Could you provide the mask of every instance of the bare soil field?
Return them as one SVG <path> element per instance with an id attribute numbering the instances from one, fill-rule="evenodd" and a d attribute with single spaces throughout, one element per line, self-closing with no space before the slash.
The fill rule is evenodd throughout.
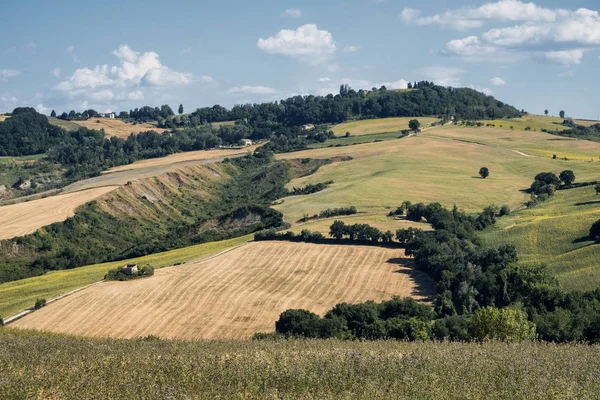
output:
<path id="1" fill-rule="evenodd" d="M 165 129 L 158 128 L 152 124 L 146 123 L 131 124 L 118 119 L 98 118 L 90 118 L 89 120 L 83 121 L 75 121 L 76 124 L 90 129 L 98 130 L 103 129 L 109 137 L 115 136 L 121 138 L 127 138 L 131 133 L 136 134 L 143 132 L 152 130 L 161 133 L 165 131 Z"/>
<path id="2" fill-rule="evenodd" d="M 247 339 L 257 332 L 271 332 L 280 313 L 289 308 L 303 308 L 321 314 L 341 302 L 355 303 L 370 300 L 380 301 L 395 296 L 412 296 L 423 301 L 434 292 L 431 283 L 424 275 L 403 265 L 403 250 L 364 246 L 321 245 L 281 242 L 261 242 L 250 244 L 202 262 L 158 270 L 153 277 L 127 282 L 106 282 L 86 289 L 51 304 L 14 323 L 14 327 L 99 337 L 132 338 L 150 335 L 175 339 Z"/>
<path id="3" fill-rule="evenodd" d="M 94 189 L 58 195 L 38 200 L 0 207 L 0 239 L 7 239 L 32 233 L 41 227 L 56 222 L 62 221 L 74 215 L 76 208 L 81 205 L 113 190 L 116 187 L 103 187 Z"/>

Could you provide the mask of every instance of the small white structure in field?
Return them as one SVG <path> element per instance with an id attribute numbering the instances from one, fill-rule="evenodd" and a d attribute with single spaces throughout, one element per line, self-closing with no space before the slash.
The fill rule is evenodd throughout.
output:
<path id="1" fill-rule="evenodd" d="M 245 146 L 252 146 L 253 143 L 252 142 L 250 139 L 241 139 L 242 144 Z"/>
<path id="2" fill-rule="evenodd" d="M 124 267 L 120 270 L 125 274 L 130 275 L 134 275 L 138 273 L 138 268 L 137 264 L 129 264 Z"/>
<path id="3" fill-rule="evenodd" d="M 303 125 L 302 129 L 303 131 L 307 131 L 314 130 L 315 128 L 314 124 L 305 124 L 307 125 Z"/>
<path id="4" fill-rule="evenodd" d="M 115 118 L 115 114 L 112 112 L 110 113 L 102 113 L 98 115 L 102 118 L 114 119 Z"/>

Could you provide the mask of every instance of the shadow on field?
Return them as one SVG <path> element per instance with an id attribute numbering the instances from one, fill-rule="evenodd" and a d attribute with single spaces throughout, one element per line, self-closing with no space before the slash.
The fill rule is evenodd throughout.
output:
<path id="1" fill-rule="evenodd" d="M 588 246 L 592 245 L 595 243 L 588 235 L 581 237 L 572 241 L 573 244 L 584 243 L 588 242 L 592 242 L 594 243 L 590 243 Z"/>
<path id="2" fill-rule="evenodd" d="M 402 266 L 404 267 L 393 272 L 400 274 L 408 275 L 409 278 L 414 281 L 416 285 L 411 294 L 413 296 L 421 296 L 427 301 L 433 301 L 435 293 L 435 282 L 425 273 L 414 269 L 414 264 L 412 258 L 401 257 L 388 259 L 387 263 Z"/>
<path id="3" fill-rule="evenodd" d="M 598 201 L 591 201 L 585 202 L 575 203 L 575 206 L 582 206 L 589 205 L 600 204 L 600 200 L 596 200 Z"/>

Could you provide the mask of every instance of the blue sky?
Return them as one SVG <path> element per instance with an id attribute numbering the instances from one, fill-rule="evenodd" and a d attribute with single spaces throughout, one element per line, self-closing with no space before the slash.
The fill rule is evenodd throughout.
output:
<path id="1" fill-rule="evenodd" d="M 596 1 L 539 1 L 532 3 L 511 0 L 491 1 L 398 0 L 196 1 L 111 1 L 84 3 L 73 1 L 52 2 L 3 0 L 0 30 L 0 112 L 11 111 L 15 106 L 31 105 L 45 113 L 93 108 L 99 111 L 126 110 L 144 105 L 170 104 L 174 108 L 183 103 L 186 111 L 218 103 L 229 107 L 236 103 L 271 101 L 297 94 L 324 94 L 337 91 L 340 84 L 346 83 L 357 89 L 385 84 L 389 87 L 403 87 L 407 81 L 428 80 L 444 85 L 473 87 L 530 112 L 542 113 L 546 107 L 555 115 L 564 108 L 570 116 L 597 119 L 600 112 L 600 82 L 597 77 L 600 64 L 600 4 Z"/>

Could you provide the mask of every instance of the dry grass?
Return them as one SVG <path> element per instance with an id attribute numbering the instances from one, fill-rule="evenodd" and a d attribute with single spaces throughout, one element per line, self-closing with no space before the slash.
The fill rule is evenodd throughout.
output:
<path id="1" fill-rule="evenodd" d="M 9 116 L 1 115 L 0 116 L 0 122 L 2 122 L 7 119 L 9 118 Z"/>
<path id="2" fill-rule="evenodd" d="M 122 171 L 139 169 L 176 164 L 187 162 L 200 161 L 212 159 L 219 159 L 236 155 L 243 155 L 250 151 L 254 151 L 258 146 L 251 146 L 243 148 L 236 148 L 220 149 L 193 151 L 173 154 L 165 157 L 143 160 L 127 165 L 116 167 L 104 172 L 104 174 L 109 174 Z"/>
<path id="3" fill-rule="evenodd" d="M 393 118 L 385 118 L 364 120 L 348 122 L 334 126 L 332 129 L 336 136 L 342 136 L 349 132 L 354 136 L 391 132 L 398 132 L 409 128 L 409 121 L 413 119 L 418 119 L 420 122 L 422 127 L 424 128 L 428 127 L 431 123 L 439 121 L 439 119 L 432 117 L 397 117 Z"/>
<path id="4" fill-rule="evenodd" d="M 92 118 L 85 121 L 73 121 L 78 125 L 91 129 L 99 130 L 103 129 L 109 138 L 113 136 L 126 139 L 131 134 L 138 134 L 138 133 L 152 130 L 161 133 L 165 131 L 165 129 L 158 128 L 154 125 L 147 123 L 130 124 L 118 119 L 98 118 Z"/>
<path id="5" fill-rule="evenodd" d="M 192 339 L 233 339 L 250 338 L 256 331 L 274 331 L 274 323 L 282 311 L 292 308 L 304 308 L 321 314 L 340 302 L 382 301 L 396 295 L 423 298 L 423 293 L 431 295 L 431 285 L 427 279 L 400 263 L 404 255 L 402 250 L 363 246 L 321 245 L 281 242 L 262 242 L 250 244 L 203 262 L 158 270 L 153 277 L 129 282 L 108 282 L 88 288 L 56 302 L 14 323 L 15 327 L 99 337 L 131 338 L 155 335 L 165 338 Z"/>
<path id="6" fill-rule="evenodd" d="M 103 187 L 94 189 L 58 195 L 56 196 L 0 207 L 0 239 L 7 239 L 32 233 L 43 226 L 56 222 L 62 221 L 74 215 L 76 208 L 115 189 L 115 187 Z"/>

